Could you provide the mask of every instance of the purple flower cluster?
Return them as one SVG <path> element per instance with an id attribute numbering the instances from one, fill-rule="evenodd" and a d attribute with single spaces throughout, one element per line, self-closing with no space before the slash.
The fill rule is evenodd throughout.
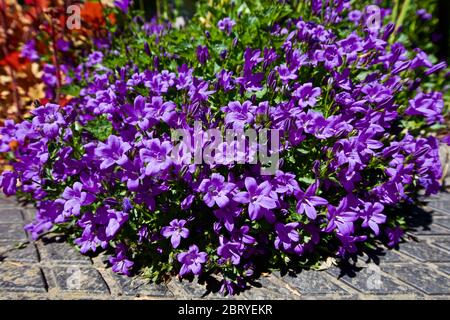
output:
<path id="1" fill-rule="evenodd" d="M 170 60 L 172 68 L 155 60 L 145 71 L 130 65 L 113 70 L 102 64 L 105 57 L 101 52 L 90 53 L 86 65 L 90 70 L 90 80 L 77 99 L 64 108 L 49 103 L 34 110 L 32 122 L 9 123 L 0 129 L 2 152 L 13 151 L 17 161 L 13 163 L 14 170 L 3 173 L 0 184 L 6 194 L 27 193 L 37 204 L 36 220 L 26 228 L 35 236 L 51 228 L 72 221 L 78 229 L 75 242 L 83 253 L 100 249 L 115 249 L 110 261 L 115 272 L 129 274 L 133 266 L 132 257 L 149 254 L 176 262 L 181 277 L 216 269 L 227 270 L 236 267 L 244 272 L 233 281 L 224 279 L 223 288 L 229 291 L 254 269 L 253 263 L 261 257 L 279 255 L 301 258 L 324 246 L 331 252 L 344 257 L 357 251 L 359 243 L 379 237 L 392 247 L 400 241 L 402 232 L 389 208 L 413 199 L 421 187 L 428 195 L 437 192 L 441 175 L 437 139 L 430 135 L 419 135 L 418 130 L 443 121 L 443 102 L 442 93 L 423 88 L 413 80 L 416 74 L 423 78 L 433 65 L 422 51 L 410 52 L 400 43 L 389 44 L 387 40 L 392 28 L 385 26 L 378 33 L 361 28 L 343 37 L 328 26 L 298 19 L 283 25 L 275 24 L 269 33 L 280 47 L 266 43 L 264 48 L 243 48 L 242 60 L 238 68 L 227 68 L 225 63 L 210 77 L 199 76 L 204 69 L 223 59 L 207 42 L 195 47 L 190 54 L 198 59 L 190 64 L 165 52 L 158 58 Z M 232 162 L 213 164 L 178 161 L 170 155 L 175 147 L 169 129 L 180 129 L 202 136 L 211 128 L 228 129 L 278 129 L 281 137 L 279 169 L 274 176 L 260 174 L 261 163 L 252 164 Z M 103 139 L 84 129 L 91 123 L 101 127 L 105 120 L 111 133 Z M 226 17 L 217 23 L 217 28 L 229 36 L 238 22 Z M 347 18 L 340 10 L 333 13 L 358 25 L 360 14 L 352 10 Z M 116 5 L 127 10 L 129 1 L 116 1 Z M 9 142 L 18 141 L 19 147 L 11 151 Z M 201 122 L 200 132 L 195 132 L 194 122 Z M 192 151 L 180 149 L 180 159 Z M 248 148 L 244 151 L 248 157 L 252 151 Z"/>

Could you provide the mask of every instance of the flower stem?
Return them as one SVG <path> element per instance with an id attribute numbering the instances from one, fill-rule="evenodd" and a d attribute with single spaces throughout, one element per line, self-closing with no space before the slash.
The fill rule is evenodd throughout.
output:
<path id="1" fill-rule="evenodd" d="M 395 25 L 395 29 L 394 33 L 397 33 L 401 25 L 402 25 L 408 11 L 410 4 L 411 1 L 409 0 L 405 0 L 403 4 L 402 8 Z"/>

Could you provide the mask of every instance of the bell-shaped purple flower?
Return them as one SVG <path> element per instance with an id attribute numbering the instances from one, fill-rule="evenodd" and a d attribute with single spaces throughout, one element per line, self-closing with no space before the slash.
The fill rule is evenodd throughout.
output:
<path id="1" fill-rule="evenodd" d="M 359 210 L 360 216 L 363 220 L 361 227 L 370 227 L 374 232 L 377 236 L 379 233 L 379 224 L 382 224 L 386 222 L 386 215 L 382 214 L 384 207 L 381 203 L 377 202 L 373 203 L 369 202 L 364 202 L 364 208 Z"/>
<path id="2" fill-rule="evenodd" d="M 317 87 L 313 87 L 312 83 L 305 83 L 293 92 L 292 96 L 298 99 L 298 103 L 300 107 L 304 108 L 308 106 L 313 107 L 315 106 L 317 99 L 317 97 L 319 97 L 321 93 L 321 89 Z"/>
<path id="3" fill-rule="evenodd" d="M 405 114 L 410 115 L 423 116 L 429 124 L 437 122 L 443 122 L 442 111 L 444 106 L 444 102 L 442 98 L 442 93 L 438 92 L 434 92 L 428 94 L 420 93 L 413 99 L 409 100 L 409 107 L 405 110 Z"/>
<path id="4" fill-rule="evenodd" d="M 161 142 L 159 139 L 155 138 L 144 142 L 146 148 L 140 149 L 140 157 L 142 162 L 146 164 L 146 168 L 145 173 L 147 176 L 154 175 L 160 173 L 164 173 L 169 167 L 172 163 L 170 156 L 170 153 L 172 149 L 172 144 L 168 141 Z"/>
<path id="5" fill-rule="evenodd" d="M 388 238 L 388 241 L 387 245 L 392 248 L 393 247 L 394 247 L 401 241 L 401 237 L 404 235 L 404 231 L 399 227 L 395 227 L 393 228 L 387 228 L 386 227 L 385 232 Z"/>
<path id="6" fill-rule="evenodd" d="M 209 54 L 208 48 L 205 46 L 198 46 L 196 50 L 197 58 L 200 63 L 201 64 L 205 64 L 209 58 L 210 57 Z"/>
<path id="7" fill-rule="evenodd" d="M 247 191 L 240 192 L 236 194 L 233 198 L 234 201 L 245 204 L 248 204 L 248 209 L 249 215 L 252 220 L 256 220 L 264 216 L 270 221 L 274 220 L 273 213 L 270 212 L 270 209 L 274 209 L 277 207 L 277 203 L 276 194 L 272 191 L 272 187 L 270 183 L 266 181 L 258 185 L 255 179 L 251 177 L 247 177 L 245 180 L 245 184 Z"/>
<path id="8" fill-rule="evenodd" d="M 327 206 L 328 210 L 327 217 L 329 221 L 327 226 L 324 231 L 328 233 L 332 231 L 337 228 L 339 233 L 343 235 L 349 235 L 353 234 L 354 230 L 354 223 L 358 218 L 358 213 L 354 211 L 349 210 L 348 205 L 348 197 L 344 197 L 340 202 L 337 207 L 330 205 Z"/>
<path id="9" fill-rule="evenodd" d="M 131 0 L 115 0 L 114 3 L 114 5 L 118 8 L 125 14 L 127 14 L 129 9 L 130 3 L 131 5 Z"/>
<path id="10" fill-rule="evenodd" d="M 107 237 L 114 237 L 118 232 L 122 226 L 127 220 L 128 222 L 128 214 L 124 212 L 111 209 L 109 209 L 108 211 L 107 209 L 108 215 L 108 221 L 107 225 L 105 229 L 105 233 Z"/>
<path id="11" fill-rule="evenodd" d="M 275 226 L 276 238 L 274 244 L 277 249 L 281 248 L 288 252 L 300 241 L 300 236 L 297 230 L 300 224 L 296 222 L 285 224 L 277 223 Z"/>
<path id="12" fill-rule="evenodd" d="M 123 244 L 119 244 L 116 248 L 116 255 L 109 258 L 109 261 L 112 265 L 112 271 L 118 273 L 118 274 L 122 274 L 130 276 L 131 274 L 131 270 L 134 264 L 134 262 L 130 261 L 126 255 L 127 247 Z"/>
<path id="13" fill-rule="evenodd" d="M 235 189 L 235 185 L 229 182 L 225 182 L 225 178 L 221 175 L 217 173 L 213 173 L 210 179 L 204 179 L 199 186 L 198 189 L 200 192 L 204 192 L 205 194 L 203 198 L 204 202 L 210 207 L 213 207 L 215 203 L 221 208 L 225 207 L 229 204 L 230 200 L 230 195 L 231 191 Z"/>
<path id="14" fill-rule="evenodd" d="M 205 252 L 200 252 L 198 247 L 195 245 L 191 245 L 188 251 L 177 254 L 177 259 L 182 265 L 179 274 L 183 276 L 191 273 L 195 275 L 199 275 L 202 270 L 202 264 L 206 263 L 208 257 Z"/>
<path id="15" fill-rule="evenodd" d="M 224 31 L 229 35 L 231 34 L 232 30 L 232 29 L 236 24 L 236 22 L 228 17 L 225 18 L 218 21 L 217 26 L 220 29 L 218 30 Z"/>
<path id="16" fill-rule="evenodd" d="M 17 182 L 18 176 L 16 172 L 6 171 L 4 171 L 0 177 L 0 187 L 3 188 L 3 191 L 5 195 L 10 196 L 15 194 L 17 190 Z"/>
<path id="17" fill-rule="evenodd" d="M 278 73 L 283 83 L 286 84 L 291 80 L 295 80 L 297 77 L 296 73 L 295 72 L 290 70 L 286 64 L 282 64 L 282 65 L 276 67 L 275 69 Z"/>
<path id="18" fill-rule="evenodd" d="M 64 209 L 63 216 L 66 217 L 72 215 L 78 216 L 80 214 L 80 210 L 81 206 L 90 205 L 95 201 L 95 195 L 82 191 L 83 185 L 79 182 L 75 182 L 72 188 L 67 186 L 62 194 L 62 198 L 65 200 L 64 205 Z"/>
<path id="19" fill-rule="evenodd" d="M 225 122 L 227 125 L 231 125 L 233 129 L 243 129 L 245 125 L 253 122 L 254 118 L 254 114 L 256 107 L 252 105 L 251 101 L 246 101 L 242 104 L 238 101 L 232 101 L 234 102 L 229 102 L 227 106 L 221 108 L 221 110 L 226 113 L 225 118 Z"/>
<path id="20" fill-rule="evenodd" d="M 139 95 L 134 99 L 134 105 L 126 104 L 121 108 L 124 112 L 125 117 L 124 121 L 129 124 L 134 125 L 138 125 L 141 130 L 145 130 L 149 129 L 150 125 L 155 123 L 158 121 L 150 118 L 148 110 L 146 107 L 145 98 Z M 152 120 L 152 122 L 149 121 Z"/>
<path id="21" fill-rule="evenodd" d="M 171 221 L 169 226 L 163 227 L 161 230 L 161 235 L 162 235 L 166 238 L 170 238 L 173 248 L 177 248 L 180 244 L 181 238 L 187 238 L 189 235 L 189 231 L 188 229 L 184 227 L 187 222 L 188 221 L 182 219 L 182 220 L 175 219 Z"/>
<path id="22" fill-rule="evenodd" d="M 243 252 L 244 246 L 242 243 L 238 242 L 230 241 L 225 238 L 221 235 L 219 239 L 220 245 L 217 250 L 218 255 L 224 259 L 230 259 L 230 260 L 234 265 L 238 265 L 240 262 L 241 256 Z"/>
<path id="23" fill-rule="evenodd" d="M 316 206 L 320 206 L 327 205 L 328 201 L 320 197 L 315 195 L 317 191 L 318 187 L 318 182 L 311 184 L 305 192 L 298 190 L 295 195 L 297 199 L 297 210 L 299 214 L 305 213 L 310 219 L 314 220 L 317 216 L 317 212 L 315 208 Z"/>
<path id="24" fill-rule="evenodd" d="M 130 143 L 123 142 L 122 138 L 118 137 L 114 135 L 110 135 L 106 143 L 99 142 L 98 146 L 95 150 L 95 155 L 99 157 L 102 161 L 100 165 L 100 169 L 104 170 L 110 168 L 113 164 L 122 165 L 128 160 L 128 158 L 125 153 L 131 149 Z"/>
<path id="25" fill-rule="evenodd" d="M 30 112 L 35 116 L 32 121 L 33 127 L 36 131 L 42 132 L 42 135 L 48 138 L 55 138 L 59 133 L 59 128 L 66 123 L 60 111 L 60 106 L 55 104 L 48 103 L 44 106 L 42 106 Z"/>
<path id="26" fill-rule="evenodd" d="M 273 182 L 275 191 L 280 194 L 294 194 L 295 191 L 300 190 L 298 183 L 295 179 L 295 175 L 290 173 L 285 173 L 280 170 L 278 170 L 275 175 L 275 178 Z"/>

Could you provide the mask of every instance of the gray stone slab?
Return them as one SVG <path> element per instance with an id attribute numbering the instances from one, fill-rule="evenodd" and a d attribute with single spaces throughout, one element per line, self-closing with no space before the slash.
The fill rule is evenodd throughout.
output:
<path id="1" fill-rule="evenodd" d="M 393 249 L 391 250 L 387 250 L 382 253 L 384 254 L 379 256 L 380 263 L 391 263 L 408 262 L 409 260 L 397 252 L 397 251 Z M 400 246 L 400 253 L 402 248 L 402 243 Z"/>
<path id="2" fill-rule="evenodd" d="M 50 300 L 50 296 L 46 293 L 32 292 L 21 292 L 15 291 L 17 292 L 9 291 L 11 292 L 4 291 L 0 291 L 0 300 Z"/>
<path id="3" fill-rule="evenodd" d="M 208 289 L 207 291 L 206 285 L 198 283 L 197 279 L 190 281 L 186 279 L 181 282 L 177 279 L 172 279 L 171 284 L 173 286 L 178 287 L 178 288 L 182 293 L 182 297 L 186 298 L 191 297 L 200 298 L 208 294 Z"/>
<path id="4" fill-rule="evenodd" d="M 35 263 L 39 262 L 38 255 L 36 248 L 34 243 L 28 243 L 21 247 L 17 247 L 14 243 L 0 243 L 0 254 L 5 261 L 13 261 L 31 263 Z"/>
<path id="5" fill-rule="evenodd" d="M 21 223 L 23 222 L 23 218 L 21 210 L 16 208 L 4 208 L 0 209 L 0 223 Z"/>
<path id="6" fill-rule="evenodd" d="M 450 251 L 450 237 L 446 238 L 442 238 L 436 239 L 433 241 L 432 240 L 432 244 L 441 248 L 445 250 Z"/>
<path id="7" fill-rule="evenodd" d="M 255 284 L 256 283 L 269 292 L 274 296 L 282 296 L 293 299 L 297 298 L 298 299 L 300 295 L 293 289 L 289 289 L 289 287 L 285 280 L 284 282 L 280 276 L 272 274 L 268 276 L 262 276 L 255 280 Z M 254 290 L 256 291 L 259 288 L 252 286 L 248 293 L 251 295 L 251 291 Z"/>
<path id="8" fill-rule="evenodd" d="M 442 264 L 444 265 L 439 265 L 438 269 L 442 272 L 443 272 L 450 275 L 450 264 Z"/>
<path id="9" fill-rule="evenodd" d="M 51 269 L 56 279 L 57 287 L 62 291 L 75 292 L 102 293 L 109 293 L 108 287 L 101 275 L 96 269 L 92 268 L 82 268 L 74 266 L 70 266 L 68 267 L 55 267 Z"/>
<path id="10" fill-rule="evenodd" d="M 112 272 L 112 276 L 116 281 L 120 288 L 123 295 L 132 296 L 139 296 L 162 297 L 172 296 L 174 295 L 170 292 L 165 284 L 159 284 L 151 283 L 147 280 L 141 277 L 137 276 L 133 277 L 129 277 L 124 275 L 119 275 Z"/>
<path id="11" fill-rule="evenodd" d="M 366 267 L 370 263 L 380 264 L 391 263 L 406 262 L 410 262 L 411 259 L 400 254 L 401 250 L 401 244 L 400 246 L 400 250 L 394 249 L 390 249 L 386 248 L 383 250 L 367 253 L 363 253 L 363 255 L 358 257 L 356 265 L 359 267 Z"/>
<path id="12" fill-rule="evenodd" d="M 353 274 L 341 274 L 341 270 L 338 268 L 333 268 L 326 270 L 329 274 L 337 278 L 341 281 L 359 291 L 365 294 L 383 295 L 388 294 L 407 294 L 414 290 L 399 282 L 393 280 L 383 274 L 380 267 L 374 264 L 370 264 L 369 266 L 358 271 Z"/>
<path id="13" fill-rule="evenodd" d="M 219 283 L 217 279 L 208 279 L 208 282 L 200 282 L 196 276 L 193 280 L 184 279 L 180 282 L 179 278 L 173 277 L 167 285 L 170 291 L 174 294 L 177 299 L 235 299 L 237 296 L 231 296 L 227 295 L 225 296 L 219 292 L 220 287 Z"/>
<path id="14" fill-rule="evenodd" d="M 12 223 L 0 223 L 0 240 L 3 241 L 18 241 L 18 242 L 27 240 L 26 232 L 24 231 L 23 226 L 22 224 Z"/>
<path id="15" fill-rule="evenodd" d="M 404 214 L 407 225 L 410 227 L 414 234 L 423 235 L 450 235 L 450 230 L 441 226 L 440 226 L 433 221 L 436 216 L 436 211 L 430 211 L 425 208 L 417 207 L 411 207 L 409 208 L 405 208 Z M 441 215 L 441 217 L 446 217 L 446 215 Z"/>
<path id="16" fill-rule="evenodd" d="M 33 221 L 35 218 L 36 213 L 36 209 L 34 208 L 24 208 L 22 211 L 23 216 L 25 223 L 29 223 Z"/>
<path id="17" fill-rule="evenodd" d="M 412 265 L 395 266 L 391 266 L 382 270 L 410 285 L 429 295 L 446 295 L 450 294 L 450 278 L 446 277 L 427 267 L 419 264 L 410 264 Z"/>
<path id="18" fill-rule="evenodd" d="M 52 267 L 42 266 L 41 269 L 43 272 L 46 282 L 47 286 L 49 289 L 53 289 L 58 287 L 56 282 L 56 278 L 54 273 L 51 268 Z"/>
<path id="19" fill-rule="evenodd" d="M 41 242 L 38 248 L 41 255 L 41 259 L 49 263 L 56 264 L 73 264 L 88 265 L 92 264 L 91 259 L 87 256 L 82 255 L 77 249 L 77 248 L 65 242 L 55 242 Z"/>
<path id="20" fill-rule="evenodd" d="M 446 228 L 435 223 L 425 226 L 421 226 L 414 228 L 413 234 L 418 235 L 424 236 L 431 235 L 440 235 L 449 236 L 450 234 L 450 230 Z"/>
<path id="21" fill-rule="evenodd" d="M 450 252 L 448 252 L 430 245 L 426 242 L 423 241 L 419 242 L 410 242 L 402 243 L 400 247 L 400 251 L 405 254 L 421 262 L 450 262 Z"/>
<path id="22" fill-rule="evenodd" d="M 299 298 L 294 295 L 286 296 L 287 295 L 282 295 L 275 293 L 274 292 L 263 287 L 259 288 L 255 288 L 253 287 L 249 289 L 248 289 L 243 292 L 242 292 L 238 294 L 237 299 L 261 300 L 278 300 L 293 299 L 297 299 Z"/>
<path id="23" fill-rule="evenodd" d="M 435 223 L 450 230 L 450 218 L 437 217 L 433 219 L 433 223 Z"/>
<path id="24" fill-rule="evenodd" d="M 4 208 L 7 207 L 16 207 L 18 206 L 17 202 L 14 197 L 8 197 L 4 196 L 0 191 L 0 207 Z"/>
<path id="25" fill-rule="evenodd" d="M 432 209 L 435 209 L 450 214 L 450 199 L 435 199 L 437 200 L 432 200 L 427 203 L 426 206 Z"/>
<path id="26" fill-rule="evenodd" d="M 43 293 L 46 292 L 46 285 L 40 268 L 32 266 L 18 266 L 4 263 L 0 265 L 0 291 L 39 292 Z"/>
<path id="27" fill-rule="evenodd" d="M 290 275 L 286 275 L 281 278 L 286 283 L 292 288 L 298 291 L 303 295 L 310 295 L 308 294 L 317 295 L 346 294 L 350 294 L 349 292 L 335 284 L 332 280 L 327 277 L 324 271 L 305 270 L 299 273 L 294 276 Z"/>

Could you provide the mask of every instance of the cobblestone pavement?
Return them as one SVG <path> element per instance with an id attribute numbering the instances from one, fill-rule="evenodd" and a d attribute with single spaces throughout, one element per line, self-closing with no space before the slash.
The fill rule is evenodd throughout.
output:
<path id="1" fill-rule="evenodd" d="M 228 299 L 450 299 L 450 193 L 444 193 L 430 199 L 426 207 L 413 209 L 408 218 L 410 225 L 416 227 L 409 237 L 418 240 L 402 243 L 399 250 L 391 250 L 360 257 L 354 267 L 340 268 L 334 266 L 322 271 L 303 271 L 295 275 L 281 275 L 277 273 L 258 278 L 252 287 L 239 295 Z M 166 284 L 150 284 L 139 277 L 129 277 L 116 275 L 104 264 L 105 257 L 101 255 L 93 258 L 80 255 L 76 249 L 56 237 L 48 237 L 36 242 L 29 241 L 29 235 L 23 231 L 23 225 L 32 219 L 33 210 L 19 207 L 14 200 L 0 197 L 0 299 L 197 299 L 201 298 L 216 299 L 224 299 L 221 295 L 210 288 L 214 287 L 214 283 L 202 284 L 174 279 Z"/>

